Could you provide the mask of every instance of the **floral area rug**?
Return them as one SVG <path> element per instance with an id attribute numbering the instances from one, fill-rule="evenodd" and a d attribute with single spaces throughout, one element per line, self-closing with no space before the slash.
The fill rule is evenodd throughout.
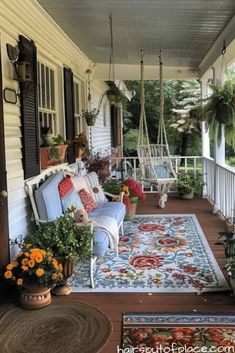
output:
<path id="1" fill-rule="evenodd" d="M 235 316 L 228 314 L 193 314 L 145 313 L 124 313 L 123 318 L 122 349 L 127 353 L 131 352 L 140 353 L 148 352 L 154 353 L 159 352 L 177 352 L 181 353 L 186 352 L 235 352 Z"/>
<path id="2" fill-rule="evenodd" d="M 189 215 L 138 215 L 132 220 L 124 222 L 124 236 L 120 236 L 119 247 L 119 256 L 116 256 L 114 252 L 110 251 L 105 257 L 98 259 L 95 271 L 95 289 L 90 289 L 89 272 L 89 265 L 78 265 L 74 273 L 69 282 L 74 292 L 86 291 L 97 292 L 181 292 L 216 291 L 229 290 L 229 287 L 216 261 L 195 215 Z"/>

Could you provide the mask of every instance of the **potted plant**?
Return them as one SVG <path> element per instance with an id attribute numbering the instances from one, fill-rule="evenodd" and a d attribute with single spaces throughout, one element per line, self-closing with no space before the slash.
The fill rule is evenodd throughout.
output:
<path id="1" fill-rule="evenodd" d="M 10 283 L 16 285 L 20 290 L 20 303 L 23 308 L 30 309 L 37 309 L 50 304 L 51 300 L 50 288 L 55 285 L 61 282 L 63 277 L 62 272 L 62 266 L 52 255 L 51 251 L 45 251 L 44 249 L 35 247 L 22 243 L 21 251 L 12 262 L 7 265 L 5 270 L 3 273 L 4 279 Z"/>
<path id="2" fill-rule="evenodd" d="M 85 110 L 82 111 L 82 117 L 85 118 L 86 122 L 88 126 L 94 126 L 96 122 L 96 120 L 99 114 L 99 109 L 95 108 L 91 109 Z"/>
<path id="3" fill-rule="evenodd" d="M 109 175 L 110 177 L 110 155 L 106 154 L 102 155 L 101 152 L 97 151 L 99 152 L 95 152 L 89 156 L 85 159 L 84 160 L 86 168 L 88 172 L 92 172 L 92 171 L 96 172 L 101 182 L 105 180 Z"/>
<path id="4" fill-rule="evenodd" d="M 224 126 L 225 136 L 226 142 L 234 147 L 235 121 L 235 84 L 234 80 L 227 80 L 222 86 L 211 85 L 212 93 L 207 99 L 207 102 L 203 108 L 208 125 L 210 132 L 211 136 L 217 136 L 219 141 L 221 140 L 222 126 Z"/>
<path id="5" fill-rule="evenodd" d="M 127 179 L 126 181 L 125 179 L 121 187 L 121 190 L 124 194 L 123 198 L 123 202 L 126 206 L 126 213 L 125 220 L 128 220 L 133 218 L 136 212 L 138 200 L 141 199 L 141 201 L 144 201 L 146 197 L 146 194 L 142 191 L 142 187 L 133 179 Z"/>
<path id="6" fill-rule="evenodd" d="M 83 157 L 88 154 L 89 151 L 88 146 L 88 141 L 86 136 L 84 132 L 81 132 L 81 133 L 75 136 L 73 140 L 73 142 L 75 146 L 75 154 L 76 158 L 80 158 Z"/>
<path id="7" fill-rule="evenodd" d="M 189 173 L 179 173 L 178 176 L 177 184 L 179 195 L 180 193 L 181 198 L 186 199 L 192 199 L 194 195 L 194 193 L 201 195 L 203 183 L 202 175 L 199 171 L 195 174 L 191 172 L 187 172 Z"/>
<path id="8" fill-rule="evenodd" d="M 122 185 L 122 181 L 114 178 L 111 178 L 104 180 L 102 184 L 102 187 L 104 191 L 113 195 L 119 196 L 118 195 L 120 194 Z"/>
<path id="9" fill-rule="evenodd" d="M 45 169 L 53 165 L 56 165 L 64 162 L 66 158 L 66 153 L 68 146 L 65 142 L 63 137 L 60 135 L 49 135 L 51 136 L 46 135 L 45 137 L 44 135 L 44 141 L 40 148 L 40 153 L 41 169 Z"/>
<path id="10" fill-rule="evenodd" d="M 110 104 L 115 105 L 119 105 L 120 103 L 125 104 L 126 102 L 126 98 L 117 86 L 113 83 L 112 83 L 110 88 L 106 91 L 106 94 L 110 103 Z"/>
<path id="11" fill-rule="evenodd" d="M 219 245 L 223 245 L 225 250 L 226 263 L 225 266 L 226 269 L 230 280 L 231 287 L 233 291 L 234 295 L 235 293 L 235 236 L 234 229 L 233 227 L 233 231 L 225 232 L 220 232 L 219 235 L 219 240 L 214 244 Z"/>
<path id="12" fill-rule="evenodd" d="M 55 221 L 42 224 L 39 227 L 33 234 L 27 237 L 25 241 L 36 247 L 51 251 L 57 259 L 57 260 L 61 262 L 63 266 L 63 274 L 65 280 L 72 275 L 74 262 L 90 258 L 92 254 L 92 248 L 93 232 L 89 224 L 84 225 L 76 223 L 74 219 L 72 210 L 69 210 Z M 65 281 L 62 288 L 60 287 L 56 292 L 57 295 L 68 295 L 71 291 Z"/>

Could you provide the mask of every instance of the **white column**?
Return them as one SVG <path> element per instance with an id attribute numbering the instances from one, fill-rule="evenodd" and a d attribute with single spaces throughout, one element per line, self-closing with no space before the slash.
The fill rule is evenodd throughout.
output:
<path id="1" fill-rule="evenodd" d="M 202 167 L 203 181 L 204 183 L 202 192 L 202 196 L 206 196 L 207 194 L 207 177 L 205 167 L 205 163 L 204 158 L 209 158 L 210 156 L 210 145 L 209 130 L 207 127 L 207 122 L 203 121 L 202 120 L 201 126 L 201 130 L 202 148 Z M 205 80 L 201 80 L 200 85 L 201 83 L 201 93 L 202 99 L 206 98 L 208 94 L 207 90 L 208 88 L 207 83 Z"/>
<path id="2" fill-rule="evenodd" d="M 218 164 L 224 164 L 225 162 L 225 141 L 224 128 L 222 128 L 221 137 L 220 141 L 218 140 L 218 136 L 217 132 L 216 135 L 214 139 L 215 143 L 214 144 L 215 149 L 214 156 L 214 206 L 213 211 L 214 213 L 218 213 L 220 209 L 220 204 L 219 189 L 220 187 L 218 177 Z M 224 67 L 222 67 L 222 68 L 217 65 L 218 66 L 214 68 L 214 80 L 215 84 L 221 84 L 221 86 L 224 82 Z"/>
<path id="3" fill-rule="evenodd" d="M 207 128 L 207 124 L 204 120 L 201 124 L 201 128 L 202 146 L 202 157 L 210 157 L 210 146 L 209 131 Z M 206 98 L 208 94 L 207 89 L 207 82 L 204 81 L 206 80 L 201 80 L 201 91 L 202 99 Z"/>

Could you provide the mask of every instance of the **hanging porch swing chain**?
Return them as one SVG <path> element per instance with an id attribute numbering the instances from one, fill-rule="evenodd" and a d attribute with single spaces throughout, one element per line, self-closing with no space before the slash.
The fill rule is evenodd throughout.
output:
<path id="1" fill-rule="evenodd" d="M 109 65 L 110 63 L 109 70 L 109 81 L 111 81 L 111 76 L 112 74 L 112 79 L 113 83 L 115 80 L 114 63 L 114 53 L 113 38 L 113 34 L 112 19 L 112 15 L 109 16 L 110 24 L 110 60 Z"/>

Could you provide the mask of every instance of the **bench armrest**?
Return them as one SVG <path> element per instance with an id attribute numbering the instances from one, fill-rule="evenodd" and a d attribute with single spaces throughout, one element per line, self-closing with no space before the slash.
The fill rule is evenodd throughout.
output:
<path id="1" fill-rule="evenodd" d="M 123 197 L 124 193 L 122 192 L 121 192 L 117 195 L 104 191 L 104 194 L 110 197 L 114 198 L 118 198 L 119 203 L 120 202 L 123 202 Z"/>

